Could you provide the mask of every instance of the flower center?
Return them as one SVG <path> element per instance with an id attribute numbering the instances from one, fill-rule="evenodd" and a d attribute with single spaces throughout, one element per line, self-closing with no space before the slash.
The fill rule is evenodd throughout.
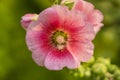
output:
<path id="1" fill-rule="evenodd" d="M 61 50 L 65 48 L 67 40 L 67 34 L 65 32 L 61 31 L 58 31 L 57 29 L 57 31 L 53 33 L 52 38 L 52 42 L 58 50 Z"/>

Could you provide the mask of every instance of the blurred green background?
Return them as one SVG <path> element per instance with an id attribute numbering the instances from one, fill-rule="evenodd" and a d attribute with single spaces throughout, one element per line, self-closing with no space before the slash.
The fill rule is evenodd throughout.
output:
<path id="1" fill-rule="evenodd" d="M 25 32 L 22 28 L 20 24 L 21 16 L 22 16 L 27 13 L 39 13 L 43 10 L 52 5 L 46 0 L 0 0 L 0 28 L 1 26 L 0 33 L 0 80 L 78 80 L 78 79 L 73 77 L 68 74 L 68 70 L 66 69 L 59 71 L 50 71 L 44 68 L 45 67 L 40 67 L 35 64 L 31 57 L 31 53 L 27 48 L 25 41 Z M 95 45 L 95 51 L 94 56 L 97 57 L 99 57 L 100 56 L 108 58 L 107 57 L 111 58 L 113 64 L 120 66 L 120 0 L 88 0 L 91 2 L 95 5 L 95 7 L 99 9 L 103 12 L 104 16 L 104 26 L 101 30 L 97 35 L 95 40 L 93 41 Z"/>

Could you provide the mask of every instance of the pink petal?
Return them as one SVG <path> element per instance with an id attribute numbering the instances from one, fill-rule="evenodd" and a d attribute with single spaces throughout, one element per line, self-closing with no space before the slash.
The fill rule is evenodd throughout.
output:
<path id="1" fill-rule="evenodd" d="M 73 9 L 81 11 L 87 15 L 88 14 L 92 12 L 94 8 L 94 6 L 90 3 L 83 0 L 79 0 L 75 2 L 75 7 L 74 5 Z"/>
<path id="2" fill-rule="evenodd" d="M 79 11 L 73 10 L 69 11 L 68 8 L 59 6 L 55 6 L 52 8 L 56 9 L 57 12 L 59 16 L 59 25 L 58 29 L 65 31 L 69 33 L 69 32 L 72 33 L 75 29 L 79 30 L 77 29 L 80 28 L 85 25 L 85 15 Z"/>
<path id="3" fill-rule="evenodd" d="M 74 57 L 76 57 L 78 61 L 86 62 L 91 59 L 92 55 L 93 55 L 93 51 L 94 47 L 92 43 L 90 42 L 92 41 L 86 41 L 88 40 L 81 42 L 74 42 L 70 43 L 67 45 L 67 49 L 71 52 Z"/>
<path id="4" fill-rule="evenodd" d="M 89 13 L 88 20 L 89 22 L 93 24 L 95 32 L 96 34 L 98 32 L 103 25 L 101 22 L 103 21 L 103 14 L 98 10 L 94 10 L 90 15 Z"/>
<path id="5" fill-rule="evenodd" d="M 96 24 L 100 23 L 103 19 L 103 15 L 99 10 L 95 10 L 90 14 L 89 14 L 88 18 L 89 22 L 93 23 L 91 24 Z"/>
<path id="6" fill-rule="evenodd" d="M 45 63 L 46 68 L 48 68 L 50 70 L 60 70 L 64 68 L 62 67 L 67 67 L 71 69 L 76 68 L 79 66 L 79 63 L 75 63 L 77 62 L 74 60 L 72 55 L 70 54 L 72 53 L 68 53 L 70 52 L 66 49 L 62 51 L 57 50 L 53 50 L 48 54 L 46 58 Z"/>
<path id="7" fill-rule="evenodd" d="M 71 42 L 75 42 L 80 41 L 89 40 L 90 41 L 94 39 L 95 37 L 94 29 L 91 24 L 87 23 L 85 24 L 87 25 L 80 27 L 79 25 L 79 28 L 72 29 L 70 33 L 69 32 L 69 37 L 68 41 Z"/>
<path id="8" fill-rule="evenodd" d="M 100 30 L 103 25 L 104 24 L 101 23 L 94 25 L 94 30 L 96 34 L 99 30 L 100 32 Z"/>
<path id="9" fill-rule="evenodd" d="M 48 39 L 44 39 L 48 36 L 43 35 L 42 37 L 41 35 L 42 31 L 38 31 L 30 30 L 28 31 L 27 32 L 26 39 L 27 45 L 30 51 L 32 51 L 32 56 L 34 60 L 38 65 L 43 66 L 44 65 L 44 61 L 46 56 L 48 52 L 49 51 L 51 51 L 48 49 L 52 49 L 50 47 L 52 46 L 49 46 L 48 41 L 45 41 Z"/>
<path id="10" fill-rule="evenodd" d="M 87 24 L 83 27 L 82 28 L 79 32 L 79 39 L 81 40 L 85 40 L 85 39 L 90 41 L 94 39 L 95 38 L 95 34 L 94 29 L 92 25 L 88 23 L 85 23 Z"/>
<path id="11" fill-rule="evenodd" d="M 25 30 L 29 31 L 30 30 L 37 31 L 41 31 L 43 26 L 42 24 L 37 21 L 32 21 L 29 25 L 29 27 Z"/>
<path id="12" fill-rule="evenodd" d="M 44 64 L 44 60 L 46 56 L 46 53 L 43 53 L 41 50 L 40 46 L 37 44 L 42 44 L 40 43 L 39 43 L 37 39 L 39 38 L 39 34 L 41 33 L 34 31 L 28 31 L 26 37 L 27 47 L 28 45 L 29 50 L 33 51 L 32 52 L 32 55 L 33 59 L 38 65 L 43 66 Z"/>
<path id="13" fill-rule="evenodd" d="M 30 23 L 36 19 L 37 19 L 37 14 L 25 14 L 22 18 L 21 23 L 24 29 L 26 30 L 30 24 Z"/>
<path id="14" fill-rule="evenodd" d="M 75 31 L 71 32 L 71 34 L 69 34 L 68 44 L 67 45 L 67 49 L 71 52 L 73 56 L 77 58 L 78 61 L 83 61 L 84 62 L 89 60 L 92 56 L 94 47 L 92 43 L 91 44 L 91 40 L 93 40 L 95 36 L 94 30 L 92 26 L 89 24 L 88 24 L 84 26 L 80 28 L 79 28 Z"/>
<path id="15" fill-rule="evenodd" d="M 59 24 L 62 25 L 67 22 L 65 22 L 66 16 L 68 16 L 69 12 L 68 8 L 64 6 L 63 6 L 56 5 L 52 7 L 57 13 L 59 16 Z"/>
<path id="16" fill-rule="evenodd" d="M 74 6 L 73 9 L 83 12 L 86 16 L 87 21 L 93 25 L 95 32 L 96 33 L 99 31 L 102 26 L 103 26 L 101 22 L 103 21 L 103 15 L 99 10 L 95 10 L 93 4 L 90 3 L 83 0 L 79 0 L 77 1 L 76 1 Z"/>
<path id="17" fill-rule="evenodd" d="M 65 20 L 64 27 L 67 26 L 69 27 L 67 29 L 74 27 L 74 28 L 81 27 L 85 25 L 85 15 L 84 14 L 80 12 L 75 10 L 72 10 L 68 13 L 70 14 L 66 14 L 69 15 L 65 17 L 66 19 Z"/>
<path id="18" fill-rule="evenodd" d="M 38 18 L 38 22 L 42 24 L 44 29 L 49 30 L 48 27 L 51 28 L 50 30 L 54 29 L 53 30 L 58 27 L 56 26 L 59 26 L 59 17 L 55 9 L 51 7 L 52 8 L 49 8 L 45 10 L 40 13 Z"/>
<path id="19" fill-rule="evenodd" d="M 92 42 L 90 41 L 83 43 L 83 45 L 81 45 L 81 50 L 80 54 L 81 56 L 80 57 L 81 61 L 86 62 L 90 60 L 92 58 L 94 50 L 94 46 Z"/>
<path id="20" fill-rule="evenodd" d="M 47 54 L 43 52 L 39 49 L 40 50 L 36 50 L 32 52 L 32 57 L 36 64 L 38 64 L 40 66 L 44 66 L 44 62 Z"/>
<path id="21" fill-rule="evenodd" d="M 57 12 L 57 13 L 59 16 L 60 25 L 62 26 L 67 26 L 76 25 L 80 24 L 78 25 L 83 26 L 85 23 L 85 18 L 84 14 L 78 11 L 74 10 L 69 11 L 67 7 L 61 6 L 55 5 L 57 6 L 53 6 L 53 7 Z M 64 27 L 64 28 L 65 28 L 66 27 Z"/>
<path id="22" fill-rule="evenodd" d="M 52 7 L 45 10 L 41 13 L 39 14 L 39 18 L 38 19 L 40 23 L 44 25 L 45 29 L 47 29 L 49 31 L 48 29 L 51 28 L 53 30 L 54 30 L 59 27 L 60 28 L 67 28 L 67 26 L 73 25 L 73 26 L 77 25 L 77 27 L 79 23 L 79 26 L 82 26 L 86 23 L 84 22 L 85 20 L 84 14 L 78 11 L 73 11 L 75 10 L 69 11 L 67 7 L 63 6 L 54 5 L 56 6 L 52 6 Z"/>

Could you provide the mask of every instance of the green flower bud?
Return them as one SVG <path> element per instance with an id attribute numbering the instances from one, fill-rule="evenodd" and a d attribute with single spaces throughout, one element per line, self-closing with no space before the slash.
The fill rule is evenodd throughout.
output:
<path id="1" fill-rule="evenodd" d="M 110 60 L 111 59 L 107 58 L 108 59 L 104 58 L 101 57 L 97 59 L 97 62 L 102 63 L 108 66 L 109 64 L 110 66 Z"/>
<path id="2" fill-rule="evenodd" d="M 114 75 L 108 72 L 108 73 L 105 74 L 105 76 L 110 78 L 114 77 Z"/>
<path id="3" fill-rule="evenodd" d="M 80 75 L 78 73 L 74 73 L 73 76 L 78 77 Z"/>
<path id="4" fill-rule="evenodd" d="M 92 71 L 89 70 L 85 71 L 85 75 L 86 77 L 90 77 L 91 76 L 91 72 Z"/>
<path id="5" fill-rule="evenodd" d="M 120 76 L 119 75 L 116 79 L 116 80 L 120 80 Z"/>
<path id="6" fill-rule="evenodd" d="M 112 65 L 108 66 L 108 68 L 109 72 L 113 74 L 117 69 L 117 66 L 115 65 Z"/>
<path id="7" fill-rule="evenodd" d="M 120 77 L 120 70 L 119 69 L 115 71 L 114 76 L 116 77 Z"/>
<path id="8" fill-rule="evenodd" d="M 100 76 L 98 76 L 93 79 L 95 80 L 101 80 Z"/>
<path id="9" fill-rule="evenodd" d="M 78 69 L 80 78 L 81 77 L 84 77 L 85 70 L 84 66 L 80 66 Z"/>
<path id="10" fill-rule="evenodd" d="M 95 62 L 95 58 L 93 57 L 86 63 L 94 63 Z"/>
<path id="11" fill-rule="evenodd" d="M 115 65 L 111 64 L 109 59 L 99 58 L 95 61 L 93 57 L 88 63 L 85 63 L 81 64 L 81 66 L 76 69 L 70 71 L 71 74 L 72 72 L 72 75 L 76 76 L 74 77 L 79 77 L 83 79 L 87 79 L 88 77 L 92 80 L 120 80 L 120 69 Z"/>
<path id="12" fill-rule="evenodd" d="M 101 63 L 97 63 L 92 66 L 92 71 L 97 74 L 105 74 L 107 71 L 107 67 L 103 64 Z"/>
<path id="13" fill-rule="evenodd" d="M 106 76 L 103 80 L 109 80 Z"/>

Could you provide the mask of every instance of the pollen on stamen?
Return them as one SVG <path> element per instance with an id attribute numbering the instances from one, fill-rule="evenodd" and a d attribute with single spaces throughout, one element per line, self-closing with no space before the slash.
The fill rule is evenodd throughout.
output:
<path id="1" fill-rule="evenodd" d="M 56 42 L 59 44 L 65 43 L 65 41 L 64 36 L 60 35 L 56 37 Z"/>
<path id="2" fill-rule="evenodd" d="M 61 50 L 65 48 L 65 45 L 57 44 L 57 46 L 56 46 L 58 50 Z"/>

